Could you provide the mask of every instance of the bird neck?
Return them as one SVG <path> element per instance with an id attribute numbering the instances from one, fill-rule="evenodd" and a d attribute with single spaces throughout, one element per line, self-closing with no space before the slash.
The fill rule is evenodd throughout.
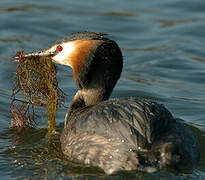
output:
<path id="1" fill-rule="evenodd" d="M 72 104 L 77 108 L 82 108 L 87 106 L 91 106 L 96 104 L 100 102 L 108 99 L 110 94 L 109 92 L 109 96 L 105 91 L 105 89 L 101 88 L 91 88 L 89 89 L 84 89 L 78 90 L 78 91 L 74 97 L 72 101 L 71 106 Z M 80 104 L 77 102 L 81 102 Z M 74 105 L 75 104 L 77 105 Z"/>
<path id="2" fill-rule="evenodd" d="M 74 112 L 77 112 L 84 108 L 92 106 L 98 104 L 99 102 L 104 101 L 108 99 L 111 93 L 112 92 L 105 92 L 105 89 L 101 88 L 92 88 L 88 89 L 84 89 L 78 90 L 73 99 L 68 110 L 67 115 L 66 113 L 65 123 L 72 117 L 70 116 L 76 113 Z"/>
<path id="3" fill-rule="evenodd" d="M 71 115 L 75 115 L 77 110 L 78 111 L 84 108 L 98 104 L 99 102 L 107 100 L 111 94 L 111 93 L 117 82 L 120 77 L 122 69 L 123 64 L 123 60 L 121 51 L 117 44 L 113 41 L 108 39 L 98 44 L 98 45 L 94 50 L 90 52 L 90 54 L 82 63 L 77 69 L 77 73 L 74 78 L 75 80 L 76 86 L 79 90 L 74 97 L 67 113 L 65 123 L 72 119 Z"/>

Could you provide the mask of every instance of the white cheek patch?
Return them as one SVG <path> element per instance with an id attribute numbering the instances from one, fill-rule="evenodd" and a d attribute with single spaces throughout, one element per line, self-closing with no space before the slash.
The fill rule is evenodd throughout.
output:
<path id="1" fill-rule="evenodd" d="M 70 42 L 62 44 L 61 45 L 63 48 L 64 49 L 52 58 L 56 63 L 57 63 L 69 66 L 71 66 L 69 62 L 69 58 L 74 50 L 75 49 L 74 44 L 73 42 Z"/>

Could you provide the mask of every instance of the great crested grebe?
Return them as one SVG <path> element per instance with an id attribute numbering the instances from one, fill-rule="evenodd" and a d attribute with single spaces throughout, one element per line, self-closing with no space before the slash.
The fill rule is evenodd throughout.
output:
<path id="1" fill-rule="evenodd" d="M 25 57 L 50 56 L 54 62 L 72 67 L 74 79 L 78 90 L 71 103 L 65 118 L 65 126 L 61 138 L 61 144 L 63 153 L 68 160 L 102 168 L 108 174 L 121 170 L 142 170 L 149 166 L 160 168 L 168 166 L 177 169 L 190 169 L 196 166 L 200 156 L 198 141 L 194 135 L 185 125 L 173 118 L 171 114 L 163 105 L 143 99 L 128 98 L 126 99 L 108 99 L 117 81 L 120 77 L 123 65 L 123 60 L 121 51 L 116 42 L 107 38 L 102 33 L 82 32 L 63 38 L 47 49 L 37 53 L 26 54 Z"/>

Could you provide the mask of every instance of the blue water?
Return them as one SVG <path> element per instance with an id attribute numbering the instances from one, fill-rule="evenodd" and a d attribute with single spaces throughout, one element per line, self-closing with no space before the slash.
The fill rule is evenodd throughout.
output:
<path id="1" fill-rule="evenodd" d="M 7 179 L 121 179 L 135 179 L 139 178 L 146 179 L 205 179 L 205 63 L 205 0 L 194 1 L 186 0 L 157 0 L 153 1 L 115 0 L 60 0 L 56 1 L 50 0 L 17 0 L 0 0 L 0 7 L 0 128 L 0 179 Z M 45 136 L 45 122 L 39 121 L 39 129 L 18 134 L 8 128 L 10 119 L 9 106 L 12 86 L 14 81 L 14 74 L 16 67 L 16 63 L 11 63 L 10 58 L 19 50 L 25 50 L 26 52 L 37 51 L 43 48 L 47 48 L 50 44 L 65 36 L 80 31 L 86 31 L 105 32 L 118 43 L 122 50 L 124 58 L 124 69 L 121 77 L 111 97 L 118 97 L 139 96 L 154 100 L 165 105 L 177 118 L 183 119 L 198 137 L 201 148 L 201 159 L 198 168 L 189 174 L 178 174 L 163 171 L 150 174 L 131 172 L 106 177 L 101 171 L 95 168 L 88 168 L 63 161 L 58 139 L 49 145 Z M 72 70 L 63 66 L 57 65 L 59 85 L 68 94 L 65 105 L 68 106 L 76 90 L 72 75 Z M 56 118 L 59 133 L 63 126 L 64 116 L 67 111 L 66 107 L 58 110 Z"/>

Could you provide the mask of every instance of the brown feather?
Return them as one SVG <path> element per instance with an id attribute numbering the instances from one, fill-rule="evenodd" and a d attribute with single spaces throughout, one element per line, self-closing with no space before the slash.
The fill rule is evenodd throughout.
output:
<path id="1" fill-rule="evenodd" d="M 69 63 L 71 66 L 73 70 L 73 74 L 75 80 L 76 79 L 78 71 L 80 68 L 83 62 L 89 55 L 91 51 L 91 50 L 95 45 L 97 41 L 98 40 L 76 40 L 72 43 L 74 43 L 74 49 L 70 55 L 69 53 L 69 57 L 68 59 Z"/>

